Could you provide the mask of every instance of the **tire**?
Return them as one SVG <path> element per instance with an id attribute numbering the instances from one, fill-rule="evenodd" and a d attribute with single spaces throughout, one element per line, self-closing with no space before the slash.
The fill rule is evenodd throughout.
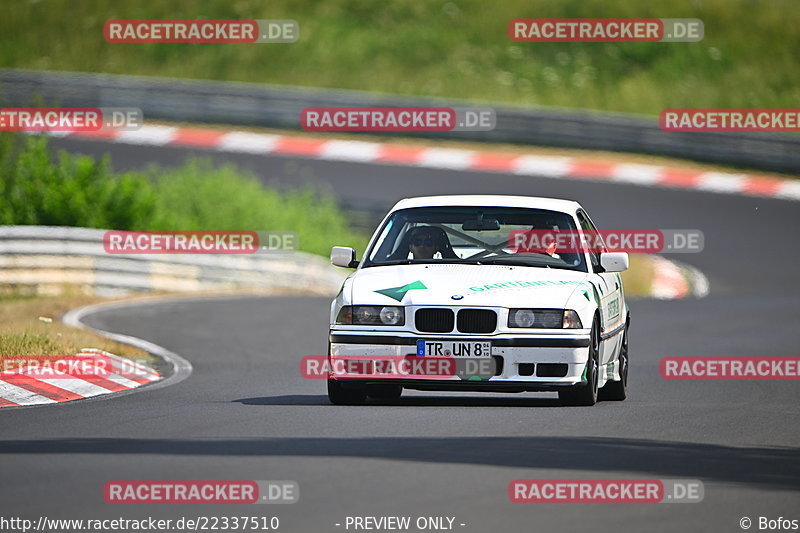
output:
<path id="1" fill-rule="evenodd" d="M 594 406 L 598 399 L 599 348 L 600 346 L 600 331 L 599 320 L 595 317 L 592 327 L 590 338 L 589 356 L 587 361 L 586 374 L 586 383 L 574 386 L 568 389 L 559 391 L 559 399 L 563 405 L 580 406 Z"/>
<path id="2" fill-rule="evenodd" d="M 629 367 L 628 332 L 630 318 L 628 317 L 626 321 L 620 353 L 618 357 L 618 361 L 620 365 L 620 374 L 621 380 L 609 382 L 601 389 L 599 398 L 602 400 L 617 401 L 622 401 L 626 399 L 627 395 L 627 383 Z"/>
<path id="3" fill-rule="evenodd" d="M 328 397 L 331 403 L 335 405 L 360 405 L 364 403 L 367 397 L 366 388 L 362 386 L 352 385 L 349 387 L 344 387 L 338 380 L 328 379 L 327 384 Z"/>
<path id="4" fill-rule="evenodd" d="M 396 400 L 400 398 L 404 389 L 401 385 L 389 384 L 383 384 L 381 385 L 373 385 L 368 387 L 366 392 L 368 397 L 374 399 L 386 401 L 389 400 Z"/>

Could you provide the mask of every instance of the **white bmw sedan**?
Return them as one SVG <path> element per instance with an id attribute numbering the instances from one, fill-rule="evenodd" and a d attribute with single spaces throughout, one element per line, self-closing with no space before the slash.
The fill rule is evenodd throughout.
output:
<path id="1" fill-rule="evenodd" d="M 353 248 L 334 247 L 330 256 L 334 265 L 354 269 L 330 307 L 328 395 L 333 404 L 360 404 L 368 398 L 396 399 L 406 390 L 510 392 L 539 391 L 557 392 L 562 402 L 571 405 L 593 405 L 598 400 L 625 400 L 627 387 L 629 314 L 619 273 L 629 267 L 626 253 L 608 253 L 602 244 L 582 237 L 600 235 L 581 205 L 574 201 L 520 196 L 463 195 L 412 198 L 399 201 L 381 222 L 360 262 Z M 578 242 L 561 237 L 580 235 Z"/>

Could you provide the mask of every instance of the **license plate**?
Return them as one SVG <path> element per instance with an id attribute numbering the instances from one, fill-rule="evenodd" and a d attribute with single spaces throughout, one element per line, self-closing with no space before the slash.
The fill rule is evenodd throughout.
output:
<path id="1" fill-rule="evenodd" d="M 476 357 L 491 357 L 491 342 L 487 341 L 473 341 L 469 342 L 455 341 L 436 341 L 419 339 L 417 342 L 417 356 L 423 357 L 428 356 Z"/>

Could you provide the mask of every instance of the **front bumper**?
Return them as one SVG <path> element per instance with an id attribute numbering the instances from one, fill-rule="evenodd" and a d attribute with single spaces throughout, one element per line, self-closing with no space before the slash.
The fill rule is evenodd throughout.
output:
<path id="1" fill-rule="evenodd" d="M 356 381 L 360 384 L 369 383 L 395 383 L 411 389 L 426 390 L 453 390 L 497 392 L 554 391 L 585 382 L 584 372 L 588 358 L 590 338 L 589 331 L 577 330 L 569 335 L 479 335 L 379 334 L 372 332 L 332 330 L 329 337 L 330 355 L 335 357 L 358 356 L 391 357 L 416 356 L 416 340 L 437 341 L 490 342 L 492 346 L 492 356 L 497 364 L 495 376 L 479 381 L 467 381 L 457 376 L 449 376 L 439 379 L 421 378 L 381 378 L 376 380 L 332 376 L 342 381 Z"/>

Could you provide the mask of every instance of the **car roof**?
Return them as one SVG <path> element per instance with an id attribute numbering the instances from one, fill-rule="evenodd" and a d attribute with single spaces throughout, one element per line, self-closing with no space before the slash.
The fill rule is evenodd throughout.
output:
<path id="1" fill-rule="evenodd" d="M 401 200 L 393 207 L 391 211 L 410 208 L 425 207 L 462 206 L 507 207 L 532 208 L 550 210 L 569 213 L 574 213 L 581 208 L 580 203 L 570 200 L 528 196 L 494 195 L 444 195 L 440 196 L 411 197 Z"/>

